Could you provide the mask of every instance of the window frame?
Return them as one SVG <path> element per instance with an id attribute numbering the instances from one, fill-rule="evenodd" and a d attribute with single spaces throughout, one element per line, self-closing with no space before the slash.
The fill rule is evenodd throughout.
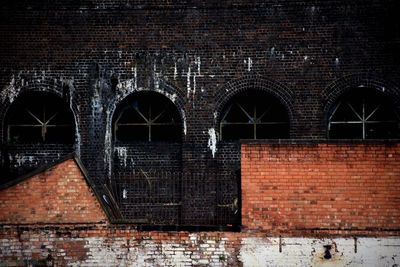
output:
<path id="1" fill-rule="evenodd" d="M 53 112 L 48 117 L 46 110 L 51 110 L 50 106 L 55 104 L 50 101 L 57 101 L 61 104 L 63 100 L 56 95 L 48 92 L 30 92 L 19 97 L 10 107 L 6 113 L 5 118 L 5 126 L 6 130 L 5 137 L 7 144 L 37 144 L 35 143 L 46 144 L 52 143 L 61 144 L 73 144 L 75 140 L 75 119 L 72 110 L 66 104 L 62 106 L 57 104 L 57 110 Z M 38 128 L 41 128 L 40 133 L 40 141 L 32 139 L 32 141 L 16 141 L 12 133 L 13 128 L 31 129 L 33 131 Z M 47 142 L 52 139 L 49 135 L 48 130 L 52 128 L 70 128 L 74 135 L 66 141 L 61 138 L 57 141 Z M 33 119 L 37 123 L 18 123 L 12 121 L 13 121 L 23 118 L 21 117 Z M 58 123 L 53 121 L 60 115 L 68 115 L 61 120 L 64 120 L 70 121 L 70 123 Z M 10 112 L 22 112 L 15 116 L 9 114 Z M 27 102 L 33 102 L 33 105 L 26 107 Z M 43 101 L 37 102 L 36 100 L 40 99 Z M 39 112 L 34 110 L 35 109 L 41 110 Z M 23 111 L 19 110 L 23 107 Z"/>
<path id="2" fill-rule="evenodd" d="M 285 139 L 289 138 L 290 132 L 290 121 L 289 114 L 285 106 L 278 98 L 271 94 L 267 92 L 259 90 L 249 90 L 247 91 L 241 92 L 232 97 L 227 103 L 226 107 L 223 109 L 222 114 L 219 125 L 219 139 L 223 141 L 228 139 L 224 139 L 224 135 L 223 131 L 225 126 L 247 126 L 252 125 L 252 137 L 254 140 L 265 139 L 269 139 L 271 138 L 261 137 L 261 138 L 257 136 L 257 126 L 262 125 L 272 126 L 275 125 L 283 125 L 288 127 L 286 135 L 278 139 Z M 232 121 L 230 122 L 226 121 L 226 118 L 229 114 L 233 106 L 238 106 L 242 113 L 249 120 L 246 122 L 236 122 Z M 265 117 L 268 113 L 272 113 L 274 112 L 273 108 L 278 109 L 281 111 L 285 111 L 285 120 L 281 120 L 263 121 L 264 115 Z M 254 102 L 256 94 L 260 94 L 266 102 L 267 107 L 261 115 L 257 115 L 257 106 L 259 103 Z M 248 98 L 246 104 L 251 102 L 251 111 L 247 110 L 241 105 L 241 101 L 243 101 L 242 95 Z M 246 139 L 244 138 L 238 138 L 241 139 Z"/>
<path id="3" fill-rule="evenodd" d="M 164 141 L 169 142 L 180 141 L 181 139 L 182 120 L 179 112 L 177 108 L 172 101 L 165 96 L 161 94 L 154 93 L 154 98 L 158 98 L 157 101 L 153 102 L 152 92 L 139 92 L 129 98 L 124 100 L 121 107 L 116 111 L 117 115 L 113 121 L 113 136 L 114 142 L 135 142 L 139 141 L 150 142 Z M 142 126 L 146 127 L 147 135 L 146 140 L 138 138 L 132 138 L 127 141 L 119 140 L 117 132 L 120 126 L 126 126 L 134 128 L 138 126 Z M 179 135 L 175 136 L 172 141 L 168 139 L 164 140 L 154 140 L 153 131 L 153 126 L 170 126 L 179 128 Z M 139 117 L 143 118 L 143 122 L 131 122 L 119 123 L 121 118 L 128 109 L 133 109 Z M 159 113 L 153 117 L 153 111 L 152 107 L 156 106 L 158 101 L 163 101 L 163 104 L 169 105 Z M 147 114 L 134 105 L 129 104 L 135 101 L 140 102 L 142 101 L 146 104 L 148 104 Z M 171 122 L 157 122 L 165 113 L 171 117 Z M 175 117 L 179 122 L 174 121 Z"/>
<path id="4" fill-rule="evenodd" d="M 350 90 L 345 94 L 343 95 L 335 102 L 328 115 L 327 126 L 327 135 L 328 139 L 359 139 L 363 140 L 374 139 L 393 139 L 389 137 L 377 138 L 368 138 L 367 129 L 367 125 L 373 125 L 393 123 L 400 124 L 400 117 L 393 104 L 387 96 L 371 88 L 355 88 Z M 361 134 L 361 138 L 337 137 L 331 138 L 332 125 L 360 125 Z M 355 115 L 356 120 L 345 120 L 331 121 L 341 107 L 345 105 L 352 111 L 352 115 Z M 398 120 L 368 120 L 372 117 L 382 108 L 383 108 L 385 112 L 390 111 Z M 360 94 L 361 102 L 361 112 L 357 111 L 353 102 L 354 102 L 357 94 Z M 369 109 L 373 111 L 367 112 L 370 105 L 376 107 Z M 371 101 L 376 99 L 376 102 Z"/>

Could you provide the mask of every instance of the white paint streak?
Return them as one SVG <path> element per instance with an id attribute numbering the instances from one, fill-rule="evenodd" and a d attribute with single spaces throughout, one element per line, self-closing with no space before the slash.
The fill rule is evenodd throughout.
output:
<path id="1" fill-rule="evenodd" d="M 183 109 L 181 109 L 182 118 L 183 122 L 183 127 L 184 135 L 185 135 L 187 134 L 187 130 L 186 117 L 185 113 Z"/>
<path id="2" fill-rule="evenodd" d="M 111 120 L 110 109 L 107 109 L 106 112 L 106 124 L 105 143 L 105 154 L 104 163 L 108 171 L 109 180 L 110 178 L 111 180 L 112 171 L 111 167 L 112 147 L 111 125 Z"/>
<path id="3" fill-rule="evenodd" d="M 208 143 L 208 148 L 211 150 L 213 158 L 215 157 L 215 154 L 217 150 L 217 140 L 216 133 L 214 128 L 210 128 L 208 131 L 209 136 Z"/>
<path id="4" fill-rule="evenodd" d="M 64 79 L 60 78 L 61 81 L 63 85 L 67 85 L 68 86 L 69 94 L 69 102 L 71 111 L 74 113 L 75 123 L 75 153 L 78 157 L 79 159 L 80 155 L 81 137 L 81 135 L 80 137 L 79 124 L 80 124 L 79 115 L 74 112 L 73 105 L 73 100 L 75 92 L 74 83 L 74 79 Z"/>
<path id="5" fill-rule="evenodd" d="M 123 197 L 122 195 L 123 199 L 127 199 L 127 191 L 124 187 L 123 192 Z"/>
<path id="6" fill-rule="evenodd" d="M 178 75 L 177 64 L 175 61 L 174 66 L 174 77 L 173 75 L 174 80 L 176 80 Z"/>
<path id="7" fill-rule="evenodd" d="M 189 65 L 187 73 L 187 98 L 191 97 L 190 96 L 191 90 L 191 79 L 190 81 L 191 73 L 191 68 Z"/>
<path id="8" fill-rule="evenodd" d="M 156 64 L 154 61 L 153 68 L 153 72 L 154 88 L 155 90 L 159 90 L 160 86 L 160 75 L 157 71 Z"/>
<path id="9" fill-rule="evenodd" d="M 201 60 L 200 56 L 196 56 L 195 59 L 195 63 L 197 66 L 197 76 L 201 76 Z"/>
<path id="10" fill-rule="evenodd" d="M 193 77 L 193 88 L 192 92 L 193 98 L 196 92 L 196 74 L 194 74 Z"/>
<path id="11" fill-rule="evenodd" d="M 116 147 L 114 148 L 117 153 L 119 160 L 123 162 L 124 167 L 127 167 L 127 148 L 125 147 Z"/>
<path id="12" fill-rule="evenodd" d="M 247 66 L 247 71 L 250 72 L 252 67 L 253 62 L 251 58 L 249 57 L 248 56 L 247 61 L 245 58 L 244 62 Z"/>
<path id="13" fill-rule="evenodd" d="M 134 89 L 137 90 L 137 66 L 135 66 L 134 69 Z"/>

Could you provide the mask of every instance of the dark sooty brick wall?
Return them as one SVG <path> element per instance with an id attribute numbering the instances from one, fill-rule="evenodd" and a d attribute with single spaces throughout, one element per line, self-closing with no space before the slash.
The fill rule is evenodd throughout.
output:
<path id="1" fill-rule="evenodd" d="M 327 137 L 326 114 L 338 97 L 352 87 L 370 87 L 381 91 L 392 99 L 398 110 L 400 73 L 400 30 L 395 1 L 279 1 L 180 1 L 174 4 L 168 1 L 28 1 L 5 1 L 0 10 L 0 102 L 2 153 L 2 179 L 34 166 L 56 160 L 72 150 L 81 158 L 93 180 L 98 183 L 112 183 L 117 176 L 129 176 L 135 171 L 169 173 L 181 173 L 182 191 L 179 198 L 190 205 L 183 207 L 182 221 L 192 224 L 207 224 L 225 220 L 215 218 L 216 211 L 232 204 L 239 193 L 236 176 L 240 167 L 239 143 L 218 142 L 219 121 L 225 106 L 236 93 L 252 89 L 264 90 L 283 104 L 287 110 L 290 122 L 290 138 L 319 140 Z M 73 111 L 76 125 L 75 144 L 71 150 L 60 146 L 10 146 L 6 144 L 4 121 L 7 110 L 17 97 L 27 91 L 50 91 L 65 99 Z M 181 142 L 170 144 L 114 144 L 113 126 L 116 110 L 126 97 L 142 90 L 148 90 L 163 95 L 173 102 L 182 119 Z M 225 189 L 235 193 L 223 195 L 228 199 L 218 199 L 215 194 L 222 188 L 215 179 L 233 172 Z M 185 217 L 185 211 L 190 209 L 194 216 Z M 201 183 L 207 183 L 203 189 Z"/>

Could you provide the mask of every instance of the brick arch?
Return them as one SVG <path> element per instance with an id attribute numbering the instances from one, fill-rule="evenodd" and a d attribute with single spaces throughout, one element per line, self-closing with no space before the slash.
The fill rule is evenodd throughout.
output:
<path id="1" fill-rule="evenodd" d="M 113 127 L 115 112 L 120 105 L 126 99 L 133 94 L 140 92 L 152 92 L 160 94 L 166 97 L 174 104 L 178 111 L 182 121 L 183 133 L 186 134 L 186 118 L 185 97 L 181 90 L 169 83 L 164 80 L 160 79 L 158 89 L 152 88 L 139 87 L 135 88 L 131 82 L 127 83 L 122 83 L 120 90 L 114 98 L 110 100 L 106 109 L 106 124 L 105 145 L 106 167 L 107 172 L 109 177 L 111 177 L 112 171 L 113 160 L 112 153 L 114 145 L 113 136 Z"/>
<path id="2" fill-rule="evenodd" d="M 324 89 L 322 93 L 323 115 L 322 122 L 325 128 L 325 132 L 328 132 L 326 127 L 328 123 L 329 112 L 333 106 L 339 99 L 343 95 L 355 88 L 366 88 L 375 90 L 380 92 L 390 99 L 391 99 L 397 112 L 400 113 L 400 89 L 395 83 L 380 77 L 374 75 L 369 73 L 363 73 L 359 74 L 354 74 L 346 76 L 334 81 Z"/>
<path id="3" fill-rule="evenodd" d="M 26 94 L 33 93 L 41 92 L 48 93 L 60 98 L 63 98 L 63 91 L 64 87 L 68 85 L 61 80 L 51 79 L 52 78 L 47 78 L 38 82 L 32 79 L 28 85 L 20 86 L 16 86 L 16 93 L 13 97 L 13 102 L 5 98 L 0 108 L 0 117 L 2 122 L 0 134 L 0 140 L 4 143 L 4 128 L 5 118 L 10 107 L 14 104 L 15 100 L 22 96 Z M 77 123 L 78 111 L 76 105 L 70 102 L 69 107 L 73 115 L 75 125 L 75 132 L 77 129 Z M 73 86 L 71 83 L 69 86 Z"/>
<path id="4" fill-rule="evenodd" d="M 108 106 L 107 111 L 109 119 L 107 127 L 112 126 L 115 111 L 120 104 L 125 100 L 132 95 L 136 93 L 143 92 L 152 92 L 160 94 L 164 96 L 168 99 L 174 104 L 178 111 L 181 117 L 183 124 L 186 119 L 185 97 L 181 90 L 172 85 L 164 80 L 160 80 L 159 87 L 160 89 L 156 89 L 146 88 L 140 87 L 129 90 L 130 85 L 121 89 L 126 92 L 128 91 L 128 93 L 120 93 L 114 100 L 109 102 L 111 103 Z"/>
<path id="5" fill-rule="evenodd" d="M 289 118 L 289 125 L 292 125 L 294 112 L 293 107 L 293 93 L 291 89 L 282 84 L 278 82 L 261 77 L 257 76 L 247 76 L 242 78 L 230 81 L 219 89 L 218 90 L 215 96 L 215 113 L 216 111 L 215 117 L 216 119 L 215 124 L 218 125 L 220 121 L 221 117 L 221 113 L 228 102 L 236 95 L 243 92 L 250 90 L 258 90 L 262 91 L 267 92 L 278 99 L 278 101 L 282 103 L 286 110 Z"/>

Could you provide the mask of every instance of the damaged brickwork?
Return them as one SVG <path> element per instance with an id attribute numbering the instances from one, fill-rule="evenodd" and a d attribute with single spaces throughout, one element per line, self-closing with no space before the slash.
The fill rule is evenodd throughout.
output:
<path id="1" fill-rule="evenodd" d="M 34 264 L 45 264 L 49 262 L 55 266 L 185 266 L 249 266 L 253 267 L 276 266 L 396 266 L 399 262 L 398 249 L 400 245 L 400 238 L 374 238 L 370 237 L 352 238 L 298 238 L 294 237 L 278 238 L 271 238 L 254 234 L 246 234 L 217 232 L 211 233 L 201 232 L 197 233 L 179 232 L 168 233 L 162 232 L 139 232 L 116 228 L 110 229 L 105 229 L 101 227 L 94 227 L 44 228 L 36 227 L 32 229 L 28 227 L 23 228 L 13 226 L 0 228 L 0 243 L 2 248 L 0 255 L 3 266 L 14 266 Z M 331 259 L 325 259 L 325 246 L 330 246 Z"/>
<path id="2" fill-rule="evenodd" d="M 0 261 L 4 266 L 39 265 L 48 262 L 55 266 L 264 266 L 392 266 L 399 263 L 398 254 L 400 245 L 398 204 L 396 187 L 391 186 L 393 180 L 399 177 L 399 145 L 351 145 L 323 144 L 316 145 L 286 144 L 243 144 L 242 175 L 243 207 L 242 232 L 167 231 L 146 231 L 135 225 L 113 224 L 114 219 L 107 210 L 109 198 L 105 195 L 95 195 L 90 183 L 85 176 L 86 171 L 76 159 L 67 159 L 30 177 L 1 189 L 0 194 Z M 369 179 L 375 179 L 373 173 L 379 176 L 380 183 L 372 188 Z M 273 177 L 278 172 L 286 172 L 286 179 Z M 272 161 L 277 166 L 273 172 L 268 166 Z M 275 195 L 267 190 L 274 186 Z M 347 157 L 346 163 L 339 160 L 343 157 Z M 301 170 L 307 171 L 310 175 L 301 174 Z M 279 169 L 280 165 L 285 165 L 285 170 Z M 317 172 L 319 177 L 310 177 Z M 291 191 L 289 185 L 296 187 Z"/>
<path id="3" fill-rule="evenodd" d="M 398 140 L 357 141 L 329 140 L 329 121 L 332 110 L 343 95 L 353 90 L 373 90 L 386 99 L 395 113 L 400 114 L 400 27 L 396 0 L 262 1 L 213 1 L 71 0 L 55 1 L 39 0 L 1 2 L 0 17 L 0 266 L 40 265 L 71 266 L 312 266 L 395 266 L 399 264 L 399 203 L 398 199 L 399 167 Z M 39 94 L 53 95 L 69 107 L 73 121 L 73 144 L 10 142 L 8 128 L 9 112 L 19 99 Z M 263 93 L 282 106 L 289 129 L 283 140 L 261 140 L 251 143 L 221 139 L 220 125 L 231 102 L 237 96 L 252 90 Z M 136 96 L 144 92 L 169 102 L 179 116 L 180 136 L 172 142 L 121 142 L 116 139 L 116 124 L 124 104 L 137 109 Z M 139 191 L 130 181 L 136 179 L 143 183 Z"/>

